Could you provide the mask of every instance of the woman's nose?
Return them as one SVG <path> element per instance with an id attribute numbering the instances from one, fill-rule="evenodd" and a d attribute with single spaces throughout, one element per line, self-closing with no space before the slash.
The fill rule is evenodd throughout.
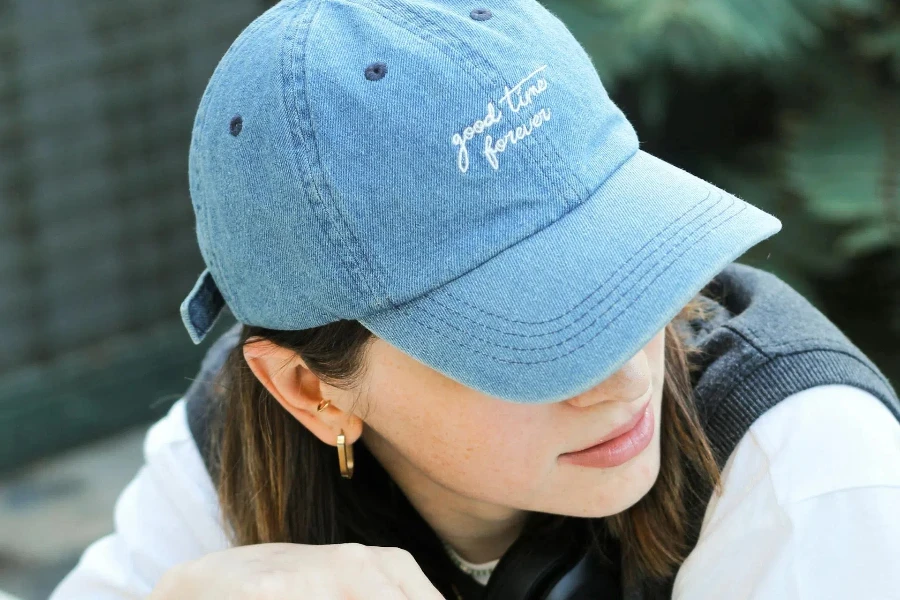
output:
<path id="1" fill-rule="evenodd" d="M 604 402 L 631 402 L 644 397 L 648 392 L 652 384 L 652 375 L 643 352 L 640 352 L 611 376 L 591 389 L 577 396 L 565 401 L 570 405 L 583 408 Z"/>

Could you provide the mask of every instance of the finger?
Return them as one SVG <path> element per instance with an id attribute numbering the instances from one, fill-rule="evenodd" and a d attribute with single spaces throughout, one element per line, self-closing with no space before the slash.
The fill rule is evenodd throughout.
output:
<path id="1" fill-rule="evenodd" d="M 379 548 L 378 555 L 381 560 L 382 567 L 388 578 L 397 585 L 410 600 L 444 600 L 444 598 L 427 577 L 415 559 L 408 551 L 398 548 Z"/>
<path id="2" fill-rule="evenodd" d="M 342 587 L 345 591 L 347 600 L 369 600 L 373 599 L 394 600 L 412 600 L 390 576 L 379 567 L 373 566 L 368 566 L 355 571 L 349 571 L 338 574 L 342 579 Z"/>
<path id="3" fill-rule="evenodd" d="M 395 581 L 385 570 L 377 548 L 355 543 L 337 545 L 334 552 L 335 566 L 331 571 L 342 592 L 341 600 L 368 600 L 375 598 L 389 600 L 410 600 Z"/>

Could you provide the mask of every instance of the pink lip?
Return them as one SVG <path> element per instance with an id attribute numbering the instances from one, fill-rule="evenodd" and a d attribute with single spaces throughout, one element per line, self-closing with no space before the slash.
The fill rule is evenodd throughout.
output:
<path id="1" fill-rule="evenodd" d="M 600 468 L 608 468 L 622 464 L 641 453 L 649 444 L 653 436 L 655 426 L 653 410 L 649 399 L 643 409 L 636 414 L 630 421 L 608 433 L 601 442 L 581 450 L 560 455 L 560 461 L 569 464 Z"/>

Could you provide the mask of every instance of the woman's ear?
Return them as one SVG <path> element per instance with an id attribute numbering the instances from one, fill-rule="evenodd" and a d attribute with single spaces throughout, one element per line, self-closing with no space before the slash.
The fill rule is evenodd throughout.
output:
<path id="1" fill-rule="evenodd" d="M 325 444 L 336 445 L 337 436 L 342 431 L 349 442 L 355 442 L 361 435 L 363 421 L 357 416 L 342 409 L 349 398 L 344 391 L 322 382 L 317 375 L 307 368 L 302 359 L 294 352 L 263 339 L 257 337 L 248 339 L 243 348 L 245 361 L 260 382 L 282 407 Z M 331 401 L 321 412 L 316 409 L 327 400 Z"/>

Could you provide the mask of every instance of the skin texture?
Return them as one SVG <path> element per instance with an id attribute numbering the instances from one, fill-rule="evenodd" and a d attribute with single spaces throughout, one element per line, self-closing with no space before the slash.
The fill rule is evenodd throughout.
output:
<path id="1" fill-rule="evenodd" d="M 350 443 L 361 438 L 433 529 L 468 561 L 483 562 L 500 557 L 519 535 L 527 510 L 584 517 L 610 516 L 630 507 L 649 491 L 659 474 L 661 409 L 664 369 L 664 330 L 660 330 L 652 340 L 609 378 L 584 393 L 564 401 L 540 405 L 515 404 L 464 386 L 378 338 L 367 348 L 365 375 L 354 390 L 341 390 L 319 380 L 296 354 L 262 340 L 251 340 L 243 352 L 254 374 L 282 405 L 324 443 L 334 446 L 341 429 Z M 591 446 L 637 413 L 650 395 L 656 425 L 651 443 L 639 456 L 608 470 L 559 463 L 558 455 Z M 319 413 L 315 407 L 326 398 L 332 403 Z"/>

